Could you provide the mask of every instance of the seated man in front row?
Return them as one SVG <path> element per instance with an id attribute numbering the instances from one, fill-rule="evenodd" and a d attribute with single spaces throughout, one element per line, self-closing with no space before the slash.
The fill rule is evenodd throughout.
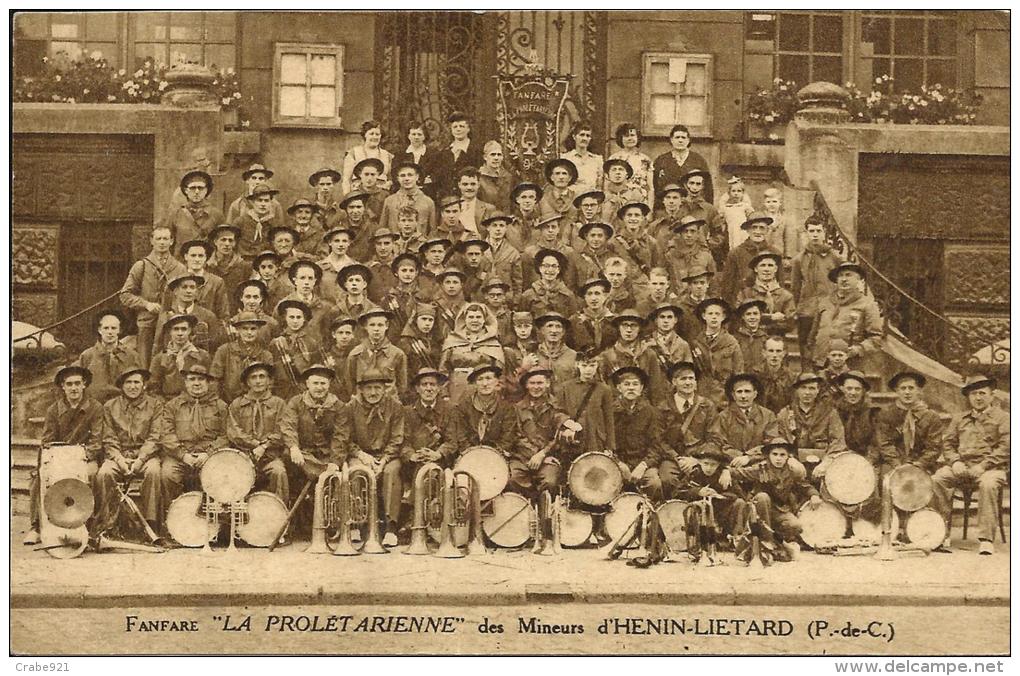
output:
<path id="1" fill-rule="evenodd" d="M 509 489 L 531 498 L 537 498 L 547 491 L 554 494 L 559 486 L 563 471 L 559 458 L 563 452 L 565 444 L 570 443 L 578 427 L 550 396 L 552 370 L 536 367 L 526 372 L 519 380 L 526 396 L 515 405 L 518 429 L 518 437 L 511 455 Z"/>
<path id="2" fill-rule="evenodd" d="M 614 423 L 616 434 L 615 456 L 623 477 L 625 487 L 638 490 L 655 503 L 661 500 L 663 489 L 658 467 L 664 452 L 662 448 L 662 418 L 659 411 L 643 395 L 649 380 L 648 374 L 641 368 L 634 366 L 625 366 L 615 370 L 610 377 L 617 391 L 617 398 L 614 404 Z"/>
<path id="3" fill-rule="evenodd" d="M 278 423 L 285 404 L 281 398 L 272 394 L 273 366 L 265 361 L 256 361 L 244 368 L 239 375 L 239 380 L 247 390 L 229 403 L 228 411 L 227 436 L 231 446 L 249 453 L 257 471 L 257 486 L 265 485 L 267 490 L 281 499 L 283 503 L 289 505 L 289 482 L 283 458 L 283 441 Z"/>

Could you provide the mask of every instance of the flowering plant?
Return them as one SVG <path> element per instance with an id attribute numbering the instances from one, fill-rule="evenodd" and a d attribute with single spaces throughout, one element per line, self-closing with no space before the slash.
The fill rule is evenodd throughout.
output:
<path id="1" fill-rule="evenodd" d="M 752 122 L 765 126 L 784 124 L 792 120 L 797 108 L 797 102 L 796 93 L 799 87 L 792 81 L 787 81 L 777 77 L 773 81 L 773 87 L 768 90 L 760 88 L 749 98 L 746 109 L 747 118 Z"/>

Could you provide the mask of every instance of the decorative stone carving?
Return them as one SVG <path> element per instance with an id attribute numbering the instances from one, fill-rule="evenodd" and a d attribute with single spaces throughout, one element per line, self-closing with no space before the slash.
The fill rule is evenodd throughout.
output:
<path id="1" fill-rule="evenodd" d="M 212 84 L 216 77 L 207 67 L 197 64 L 182 63 L 175 65 L 166 72 L 165 79 L 168 83 L 167 89 L 161 97 L 161 103 L 182 108 L 194 108 L 220 105 L 212 88 Z"/>
<path id="2" fill-rule="evenodd" d="M 14 284 L 18 286 L 28 286 L 50 288 L 55 288 L 57 283 L 57 273 L 58 237 L 56 228 L 31 228 L 15 227 L 12 232 L 11 264 Z"/>
<path id="3" fill-rule="evenodd" d="M 795 115 L 797 119 L 817 124 L 836 124 L 848 122 L 850 118 L 847 108 L 850 97 L 849 93 L 840 86 L 827 82 L 813 82 L 799 90 L 797 95 L 799 104 L 799 108 Z"/>
<path id="4" fill-rule="evenodd" d="M 945 302 L 947 306 L 956 305 L 965 307 L 969 305 L 998 306 L 1007 309 L 1010 303 L 1010 279 L 1008 274 L 1010 259 L 1009 249 L 1004 247 L 983 247 L 979 248 L 950 249 L 945 252 L 945 279 L 944 286 Z"/>
<path id="5" fill-rule="evenodd" d="M 15 292 L 13 300 L 12 316 L 16 320 L 32 324 L 41 328 L 53 324 L 57 319 L 57 293 L 31 293 Z"/>

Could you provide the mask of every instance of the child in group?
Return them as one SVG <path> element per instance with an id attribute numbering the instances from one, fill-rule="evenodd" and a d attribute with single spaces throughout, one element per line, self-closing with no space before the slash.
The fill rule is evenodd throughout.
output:
<path id="1" fill-rule="evenodd" d="M 715 261 L 700 235 L 705 222 L 688 215 L 683 215 L 673 227 L 672 234 L 668 240 L 664 255 L 666 265 L 678 286 L 675 290 L 679 293 L 683 290 L 678 285 L 696 269 L 702 269 L 714 274 L 716 270 Z"/>
<path id="2" fill-rule="evenodd" d="M 844 258 L 825 241 L 824 225 L 819 218 L 812 216 L 805 221 L 804 230 L 806 242 L 802 251 L 795 256 L 792 262 L 792 290 L 796 303 L 796 324 L 801 355 L 810 355 L 812 350 L 809 341 L 812 325 L 819 308 L 819 302 L 831 295 L 834 287 L 828 278 L 829 273 L 843 262 Z"/>
<path id="3" fill-rule="evenodd" d="M 397 215 L 398 230 L 396 239 L 394 243 L 394 250 L 396 254 L 407 253 L 416 253 L 425 240 L 421 231 L 418 212 L 413 207 L 404 206 L 399 208 Z"/>
<path id="4" fill-rule="evenodd" d="M 619 210 L 627 203 L 648 201 L 640 191 L 631 186 L 630 181 L 634 173 L 633 167 L 624 159 L 610 159 L 603 163 L 604 181 L 604 199 L 601 217 L 604 222 L 613 223 Z"/>
<path id="5" fill-rule="evenodd" d="M 319 210 L 318 205 L 304 198 L 294 201 L 287 211 L 291 219 L 290 226 L 297 232 L 299 240 L 294 249 L 300 254 L 304 254 L 312 260 L 317 260 L 326 254 L 327 248 L 323 238 L 325 232 L 321 224 L 312 218 Z"/>
<path id="6" fill-rule="evenodd" d="M 771 250 L 782 253 L 784 269 L 789 268 L 792 259 L 798 255 L 802 248 L 799 232 L 787 222 L 787 217 L 783 207 L 781 190 L 777 188 L 768 188 L 763 195 L 763 213 L 774 220 L 768 227 L 766 239 Z"/>
<path id="7" fill-rule="evenodd" d="M 726 455 L 715 442 L 707 441 L 693 449 L 696 464 L 689 473 L 682 487 L 675 493 L 675 497 L 688 503 L 685 513 L 687 544 L 687 554 L 692 562 L 697 563 L 706 555 L 710 564 L 716 563 L 710 558 L 717 553 L 719 547 L 729 549 L 729 536 L 733 532 L 734 506 L 738 493 L 733 485 Z M 715 526 L 709 523 L 710 516 Z M 708 506 L 711 502 L 711 513 Z"/>
<path id="8" fill-rule="evenodd" d="M 829 341 L 829 350 L 826 357 L 824 367 L 820 373 L 824 380 L 821 397 L 831 399 L 836 402 L 841 396 L 841 376 L 851 370 L 848 363 L 849 355 L 849 347 L 846 341 L 838 338 Z"/>
<path id="9" fill-rule="evenodd" d="M 347 358 L 353 348 L 357 345 L 356 332 L 358 324 L 356 318 L 340 315 L 333 319 L 330 325 L 331 346 L 323 351 L 324 355 L 323 363 L 334 371 L 334 377 L 330 385 L 330 389 L 343 403 L 349 401 L 353 392 L 344 378 L 344 373 Z"/>
<path id="10" fill-rule="evenodd" d="M 512 220 L 507 232 L 507 240 L 521 252 L 531 243 L 532 232 L 541 216 L 537 206 L 545 193 L 540 186 L 534 183 L 523 182 L 516 185 L 511 193 L 511 199 L 515 206 L 511 215 Z"/>
<path id="11" fill-rule="evenodd" d="M 721 298 L 708 298 L 697 305 L 696 312 L 703 322 L 704 328 L 698 341 L 707 347 L 710 366 L 709 371 L 702 370 L 702 377 L 699 382 L 702 387 L 702 394 L 720 405 L 724 404 L 725 391 L 723 386 L 731 376 L 744 371 L 743 356 L 738 342 L 723 326 L 732 316 L 731 306 Z"/>
<path id="12" fill-rule="evenodd" d="M 754 210 L 750 197 L 747 193 L 743 180 L 736 176 L 732 176 L 727 180 L 728 188 L 727 194 L 721 197 L 717 205 L 718 210 L 726 222 L 729 248 L 732 249 L 739 245 L 746 237 L 740 226 Z"/>
<path id="13" fill-rule="evenodd" d="M 321 357 L 321 343 L 308 326 L 313 317 L 311 308 L 300 300 L 286 298 L 277 305 L 276 312 L 282 326 L 282 333 L 271 342 L 270 347 L 276 371 L 274 382 L 277 395 L 286 400 L 302 392 L 304 383 L 302 375 L 306 369 L 319 361 Z"/>
<path id="14" fill-rule="evenodd" d="M 614 234 L 614 229 L 606 223 L 595 222 L 583 225 L 578 232 L 581 245 L 577 252 L 575 259 L 575 266 L 579 280 L 588 280 L 603 275 L 606 260 L 615 255 L 613 250 L 609 243 Z"/>
<path id="15" fill-rule="evenodd" d="M 343 211 L 343 217 L 338 225 L 349 230 L 352 234 L 349 255 L 360 262 L 368 261 L 372 253 L 372 244 L 371 237 L 379 223 L 367 206 L 369 197 L 366 192 L 356 191 L 345 196 L 341 201 L 339 206 Z"/>
<path id="16" fill-rule="evenodd" d="M 759 299 L 753 299 L 742 302 L 736 309 L 736 316 L 739 323 L 733 334 L 739 344 L 744 363 L 745 370 L 756 371 L 764 365 L 764 347 L 766 339 L 769 335 L 764 326 L 762 320 L 768 309 L 766 303 Z"/>
<path id="17" fill-rule="evenodd" d="M 627 309 L 636 307 L 638 295 L 634 288 L 635 286 L 628 277 L 629 267 L 627 261 L 620 257 L 615 256 L 605 259 L 603 274 L 610 283 L 611 287 L 606 305 L 610 312 L 617 313 Z"/>
<path id="18" fill-rule="evenodd" d="M 784 334 L 792 329 L 795 312 L 795 302 L 792 294 L 777 281 L 776 276 L 782 263 L 781 256 L 776 252 L 766 251 L 755 256 L 748 264 L 755 276 L 752 284 L 743 288 L 737 295 L 737 304 L 750 300 L 762 300 L 766 306 L 762 311 L 762 322 L 765 329 L 772 333 Z"/>

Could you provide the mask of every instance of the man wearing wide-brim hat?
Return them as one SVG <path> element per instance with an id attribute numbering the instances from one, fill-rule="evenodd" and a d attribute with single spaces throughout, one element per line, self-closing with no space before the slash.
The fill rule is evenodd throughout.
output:
<path id="1" fill-rule="evenodd" d="M 286 223 L 297 232 L 299 238 L 293 250 L 299 255 L 304 255 L 313 260 L 319 260 L 328 253 L 328 247 L 324 240 L 325 230 L 322 223 L 313 217 L 322 210 L 316 203 L 305 198 L 300 198 L 293 201 L 291 205 L 287 210 L 288 218 Z"/>
<path id="2" fill-rule="evenodd" d="M 407 390 L 407 356 L 403 351 L 391 343 L 388 337 L 389 325 L 393 318 L 393 313 L 385 309 L 376 307 L 366 310 L 356 317 L 364 339 L 349 352 L 344 369 L 346 384 L 352 391 L 367 371 L 377 371 L 387 378 L 389 383 L 387 390 L 389 394 L 398 399 Z"/>
<path id="3" fill-rule="evenodd" d="M 241 311 L 229 320 L 237 339 L 228 342 L 218 348 L 213 357 L 210 371 L 220 385 L 219 394 L 228 404 L 243 394 L 245 388 L 243 374 L 247 366 L 253 363 L 271 363 L 274 357 L 259 340 L 259 330 L 266 325 L 266 320 L 253 312 Z"/>
<path id="4" fill-rule="evenodd" d="M 350 453 L 350 438 L 351 418 L 346 406 L 330 390 L 331 382 L 335 376 L 333 369 L 323 364 L 314 364 L 299 374 L 306 388 L 288 400 L 280 417 L 279 426 L 287 459 L 291 465 L 300 470 L 310 481 L 315 481 L 325 469 L 338 469 Z"/>
<path id="5" fill-rule="evenodd" d="M 211 354 L 203 348 L 196 345 L 195 340 L 196 330 L 200 322 L 196 315 L 188 313 L 169 314 L 161 329 L 161 333 L 157 338 L 163 345 L 162 349 L 154 355 L 149 366 L 151 378 L 147 388 L 154 394 L 168 399 L 178 395 L 184 391 L 184 380 L 180 372 L 186 359 L 195 359 L 207 365 L 211 363 Z"/>
<path id="6" fill-rule="evenodd" d="M 164 407 L 161 419 L 161 509 L 165 512 L 170 503 L 186 489 L 197 488 L 200 469 L 211 453 L 227 446 L 227 427 L 228 411 L 226 403 L 219 398 L 207 362 L 188 357 L 179 371 L 184 380 L 185 391 L 168 401 Z"/>
<path id="7" fill-rule="evenodd" d="M 179 248 L 179 256 L 185 265 L 187 275 L 199 277 L 203 280 L 198 287 L 195 300 L 198 305 L 207 309 L 217 317 L 224 317 L 229 316 L 230 308 L 228 291 L 224 279 L 207 268 L 207 262 L 213 256 L 215 249 L 209 241 L 204 239 L 182 242 Z M 164 305 L 172 300 L 172 295 L 169 289 L 164 298 Z"/>
<path id="8" fill-rule="evenodd" d="M 774 219 L 762 213 L 752 213 L 739 227 L 749 235 L 744 241 L 729 251 L 720 267 L 720 274 L 716 280 L 718 293 L 729 302 L 734 302 L 742 288 L 753 283 L 754 277 L 750 263 L 758 254 L 771 250 L 766 236 Z"/>
<path id="9" fill-rule="evenodd" d="M 341 176 L 339 172 L 331 168 L 325 167 L 317 170 L 308 177 L 308 182 L 313 190 L 312 200 L 316 207 L 312 218 L 325 232 L 340 226 L 343 215 L 342 208 L 335 196 L 340 193 Z"/>
<path id="10" fill-rule="evenodd" d="M 705 226 L 705 221 L 686 214 L 667 231 L 658 239 L 665 261 L 665 266 L 669 272 L 673 287 L 678 293 L 683 291 L 686 285 L 684 278 L 691 275 L 693 271 L 702 269 L 714 274 L 716 270 L 716 263 L 711 253 L 703 241 L 702 231 Z"/>
<path id="11" fill-rule="evenodd" d="M 230 204 L 226 216 L 226 222 L 232 223 L 238 220 L 242 215 L 251 212 L 251 207 L 246 198 L 260 185 L 265 184 L 275 173 L 260 163 L 253 163 L 241 174 L 241 178 L 245 185 L 243 193 Z M 284 212 L 280 203 L 274 198 L 272 204 L 272 212 L 277 222 L 283 222 Z"/>
<path id="12" fill-rule="evenodd" d="M 230 446 L 248 453 L 256 468 L 256 489 L 268 491 L 278 496 L 288 506 L 290 502 L 290 490 L 283 454 L 284 449 L 279 424 L 285 401 L 272 393 L 273 379 L 273 364 L 260 360 L 249 363 L 240 374 L 240 380 L 244 386 L 244 392 L 231 401 L 228 407 L 227 435 Z"/>
<path id="13" fill-rule="evenodd" d="M 973 373 L 965 379 L 961 392 L 968 402 L 967 410 L 953 416 L 944 433 L 943 466 L 938 469 L 933 477 L 937 490 L 941 495 L 943 516 L 947 524 L 951 523 L 952 493 L 959 488 L 978 492 L 978 519 L 977 526 L 980 554 L 987 555 L 994 553 L 994 544 L 999 511 L 999 496 L 1005 485 L 1010 464 L 1010 421 L 1008 412 L 1001 407 L 995 396 L 997 383 L 994 378 Z M 947 536 L 946 547 L 950 544 Z"/>
<path id="14" fill-rule="evenodd" d="M 565 281 L 575 273 L 575 268 L 571 262 L 571 257 L 558 248 L 530 247 L 523 257 L 524 261 L 531 261 L 531 275 L 525 270 L 525 279 L 532 279 L 518 302 L 519 309 L 530 311 L 537 315 L 550 311 L 557 311 L 569 316 L 580 308 L 580 304 L 570 285 Z M 567 248 L 572 254 L 572 249 Z"/>
<path id="15" fill-rule="evenodd" d="M 225 222 L 223 212 L 208 199 L 213 190 L 213 180 L 209 173 L 201 170 L 192 170 L 185 173 L 180 180 L 179 188 L 186 201 L 182 206 L 172 206 L 162 222 L 162 224 L 171 228 L 176 242 L 182 242 L 197 239 L 204 239 L 215 225 Z"/>
<path id="16" fill-rule="evenodd" d="M 577 217 L 577 211 L 573 204 L 577 191 L 574 186 L 578 179 L 578 172 L 574 163 L 567 159 L 557 158 L 547 162 L 544 168 L 544 174 L 548 183 L 544 189 L 544 193 L 538 204 L 538 211 L 544 215 L 556 214 L 562 216 L 562 224 L 566 225 L 574 222 Z M 565 237 L 566 233 L 560 232 L 561 237 Z"/>
<path id="17" fill-rule="evenodd" d="M 829 272 L 829 280 L 835 282 L 835 288 L 831 295 L 819 301 L 817 313 L 813 324 L 809 347 L 813 348 L 812 357 L 816 366 L 821 367 L 829 350 L 829 342 L 837 338 L 845 340 L 849 346 L 848 364 L 851 369 L 861 368 L 867 364 L 868 357 L 877 353 L 880 348 L 883 331 L 883 321 L 880 310 L 874 298 L 863 291 L 864 271 L 860 265 L 847 262 L 839 265 Z"/>
<path id="18" fill-rule="evenodd" d="M 286 225 L 282 209 L 278 215 L 273 206 L 279 191 L 267 183 L 258 184 L 244 199 L 250 207 L 230 223 L 240 228 L 241 236 L 238 242 L 238 250 L 242 257 L 248 259 L 261 249 L 271 244 L 272 239 L 269 233 L 272 228 Z"/>
<path id="19" fill-rule="evenodd" d="M 59 392 L 58 396 L 45 412 L 41 442 L 43 447 L 54 445 L 68 446 L 64 453 L 80 453 L 79 449 L 70 447 L 83 447 L 89 482 L 94 488 L 95 478 L 102 454 L 103 420 L 103 407 L 93 398 L 84 393 L 92 381 L 92 373 L 80 365 L 69 365 L 58 370 L 54 378 L 54 383 Z M 33 545 L 39 543 L 39 529 L 41 518 L 41 496 L 38 466 L 30 483 L 30 528 L 23 543 Z"/>
<path id="20" fill-rule="evenodd" d="M 448 375 L 431 366 L 421 366 L 410 380 L 411 392 L 408 397 L 409 402 L 404 409 L 405 436 L 402 451 L 404 480 L 409 482 L 414 480 L 418 468 L 425 462 L 438 462 L 442 457 L 439 450 L 445 439 L 450 438 L 451 428 L 450 418 L 451 410 L 448 398 L 442 396 L 443 386 L 448 380 Z"/>
<path id="21" fill-rule="evenodd" d="M 648 377 L 654 386 L 645 390 L 644 396 L 652 398 L 652 403 L 657 405 L 665 399 L 665 375 L 654 350 L 641 340 L 641 333 L 647 318 L 632 308 L 627 308 L 614 315 L 610 321 L 617 335 L 617 341 L 602 353 L 600 360 L 600 375 L 605 382 L 610 382 L 613 373 L 624 367 L 639 367 Z"/>
<path id="22" fill-rule="evenodd" d="M 720 446 L 730 459 L 730 464 L 734 466 L 743 466 L 761 459 L 762 444 L 768 439 L 778 435 L 778 422 L 774 413 L 760 405 L 756 401 L 761 391 L 760 379 L 753 373 L 734 373 L 725 383 L 726 405 L 720 409 L 713 428 L 712 437 Z"/>
<path id="23" fill-rule="evenodd" d="M 803 371 L 795 379 L 792 385 L 793 393 L 792 402 L 778 413 L 777 419 L 780 435 L 794 443 L 796 448 L 808 456 L 816 456 L 819 463 L 813 472 L 813 477 L 820 477 L 824 476 L 832 455 L 841 453 L 847 450 L 842 422 L 830 400 L 819 396 L 825 381 L 823 377 L 809 371 Z"/>
<path id="24" fill-rule="evenodd" d="M 609 379 L 617 393 L 613 406 L 616 446 L 613 450 L 626 487 L 637 490 L 654 502 L 661 500 L 663 490 L 658 468 L 665 455 L 665 449 L 662 444 L 663 430 L 663 417 L 660 409 L 652 405 L 645 394 L 649 384 L 649 373 L 637 366 L 627 365 L 614 369 Z"/>
<path id="25" fill-rule="evenodd" d="M 166 336 L 164 332 L 164 325 L 171 316 L 182 314 L 192 314 L 197 320 L 193 328 L 192 339 L 196 346 L 212 353 L 226 340 L 226 334 L 219 316 L 198 302 L 198 295 L 206 280 L 203 276 L 190 274 L 185 272 L 169 281 L 167 287 L 169 294 L 169 300 L 164 309 L 157 318 L 155 330 L 155 339 L 152 350 L 153 354 L 158 353 L 166 344 Z"/>
<path id="26" fill-rule="evenodd" d="M 480 445 L 492 447 L 508 458 L 513 453 L 518 439 L 517 414 L 512 404 L 501 393 L 504 371 L 496 362 L 477 366 L 467 375 L 467 382 L 474 388 L 449 409 L 448 424 L 441 443 L 436 449 L 443 464 L 454 464 L 461 453 L 471 447 Z"/>
<path id="27" fill-rule="evenodd" d="M 538 365 L 524 372 L 519 381 L 525 397 L 514 406 L 517 414 L 518 440 L 514 446 L 510 460 L 510 490 L 532 498 L 537 498 L 547 491 L 555 494 L 565 470 L 561 459 L 568 445 L 572 442 L 578 426 L 560 406 L 551 394 L 553 371 Z"/>
<path id="28" fill-rule="evenodd" d="M 767 306 L 762 312 L 762 325 L 771 332 L 784 334 L 794 329 L 794 319 L 796 312 L 796 305 L 793 294 L 777 281 L 777 274 L 782 268 L 782 255 L 773 251 L 763 251 L 752 258 L 748 265 L 754 276 L 753 282 L 740 290 L 735 301 L 739 304 L 749 300 L 762 300 Z"/>

